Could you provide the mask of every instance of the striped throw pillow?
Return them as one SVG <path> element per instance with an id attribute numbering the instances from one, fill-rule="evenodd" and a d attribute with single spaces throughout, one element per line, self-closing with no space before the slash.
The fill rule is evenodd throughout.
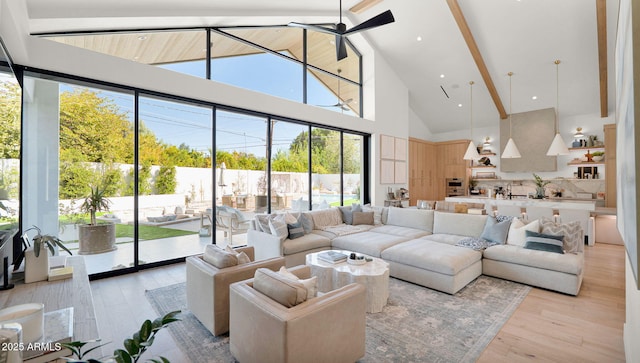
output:
<path id="1" fill-rule="evenodd" d="M 563 240 L 564 236 L 560 235 L 551 235 L 540 233 L 535 232 L 527 230 L 525 231 L 526 235 L 525 244 L 524 248 L 526 249 L 537 250 L 556 253 L 564 254 L 563 247 Z"/>
<path id="2" fill-rule="evenodd" d="M 581 244 L 584 245 L 584 233 L 580 221 L 574 221 L 566 223 L 556 223 L 552 220 L 545 218 L 540 219 L 541 232 L 546 234 L 559 235 L 563 235 L 564 250 L 568 253 L 578 253 L 580 250 Z"/>

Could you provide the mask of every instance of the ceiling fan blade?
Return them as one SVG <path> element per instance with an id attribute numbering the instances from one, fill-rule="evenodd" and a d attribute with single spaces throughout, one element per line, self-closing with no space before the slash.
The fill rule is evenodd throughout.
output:
<path id="1" fill-rule="evenodd" d="M 339 35 L 341 33 L 340 32 L 334 29 L 319 26 L 310 24 L 299 23 L 293 22 L 291 22 L 287 24 L 287 26 L 305 29 L 312 30 L 319 32 L 335 35 Z"/>
<path id="2" fill-rule="evenodd" d="M 339 61 L 345 58 L 347 58 L 347 51 L 345 42 L 344 37 L 340 35 L 336 35 L 335 44 L 336 42 L 336 48 L 337 60 Z"/>
<path id="3" fill-rule="evenodd" d="M 390 9 L 384 12 L 344 32 L 344 36 L 365 30 L 377 27 L 391 23 L 395 21 L 395 19 Z"/>

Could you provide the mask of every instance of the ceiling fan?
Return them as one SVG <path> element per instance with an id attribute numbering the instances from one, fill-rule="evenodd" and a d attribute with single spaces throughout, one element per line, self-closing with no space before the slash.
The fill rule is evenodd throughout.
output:
<path id="1" fill-rule="evenodd" d="M 395 20 L 390 9 L 348 30 L 346 29 L 346 25 L 342 21 L 342 0 L 340 0 L 340 22 L 336 24 L 335 29 L 309 24 L 290 22 L 287 26 L 302 28 L 335 35 L 335 41 L 337 56 L 337 60 L 339 61 L 347 57 L 347 53 L 345 41 L 345 37 L 352 34 L 384 25 L 391 23 L 395 21 Z"/>
<path id="2" fill-rule="evenodd" d="M 353 98 L 349 98 L 349 99 L 337 103 L 332 105 L 318 105 L 318 107 L 324 107 L 329 108 L 338 107 L 342 109 L 342 111 L 349 111 L 350 109 L 347 105 L 353 102 L 354 101 Z"/>

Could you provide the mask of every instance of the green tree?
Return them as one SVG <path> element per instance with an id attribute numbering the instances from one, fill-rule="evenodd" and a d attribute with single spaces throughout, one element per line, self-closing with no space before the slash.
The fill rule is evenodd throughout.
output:
<path id="1" fill-rule="evenodd" d="M 122 171 L 117 167 L 113 165 L 108 165 L 102 173 L 101 184 L 104 188 L 104 193 L 106 197 L 112 197 L 121 196 L 124 190 L 124 179 Z"/>
<path id="2" fill-rule="evenodd" d="M 5 81 L 0 83 L 0 158 L 5 159 L 20 159 L 20 132 L 21 88 L 17 83 Z"/>
<path id="3" fill-rule="evenodd" d="M 60 156 L 59 187 L 59 199 L 75 199 L 82 198 L 87 195 L 90 191 L 89 185 L 98 177 L 97 173 L 89 166 L 85 159 L 85 156 L 76 150 L 62 150 Z"/>
<path id="4" fill-rule="evenodd" d="M 172 166 L 161 166 L 155 179 L 155 188 L 156 194 L 174 194 L 177 185 L 176 174 L 176 168 Z"/>
<path id="5" fill-rule="evenodd" d="M 86 89 L 77 89 L 71 92 L 63 92 L 60 96 L 60 147 L 61 151 L 74 149 L 80 151 L 88 162 L 110 162 L 133 163 L 133 127 L 126 114 L 122 113 L 114 101 L 106 97 L 102 97 L 99 93 Z"/>

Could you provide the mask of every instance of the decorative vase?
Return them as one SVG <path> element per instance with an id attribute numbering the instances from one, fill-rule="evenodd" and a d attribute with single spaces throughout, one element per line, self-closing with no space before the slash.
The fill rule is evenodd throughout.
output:
<path id="1" fill-rule="evenodd" d="M 543 187 L 536 187 L 536 192 L 535 199 L 544 199 L 545 195 L 545 188 Z"/>
<path id="2" fill-rule="evenodd" d="M 572 147 L 576 148 L 581 146 L 581 142 L 579 140 L 575 140 L 574 142 L 573 140 Z"/>
<path id="3" fill-rule="evenodd" d="M 48 249 L 43 246 L 38 257 L 36 257 L 32 246 L 25 250 L 25 268 L 24 266 L 25 283 L 29 283 L 41 281 L 48 279 L 49 267 L 49 256 Z"/>

